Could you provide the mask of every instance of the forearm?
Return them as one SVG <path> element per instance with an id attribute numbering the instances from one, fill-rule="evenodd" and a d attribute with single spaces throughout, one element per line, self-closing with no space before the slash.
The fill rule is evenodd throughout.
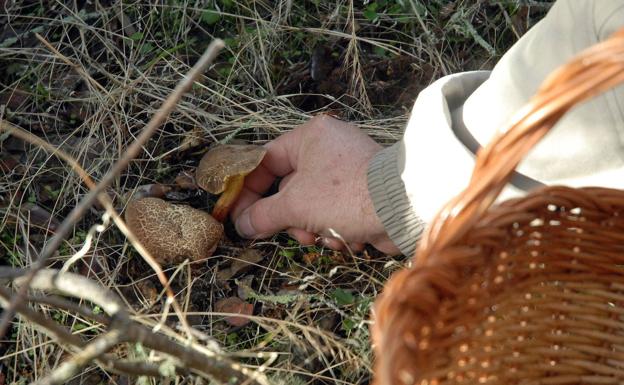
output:
<path id="1" fill-rule="evenodd" d="M 383 224 L 390 238 L 403 254 L 409 255 L 413 253 L 416 242 L 420 237 L 425 226 L 424 221 L 415 213 L 407 196 L 405 185 L 401 177 L 405 164 L 405 149 L 404 142 L 400 141 L 378 153 L 369 164 L 368 175 L 368 184 L 369 192 L 377 214 Z"/>
<path id="2" fill-rule="evenodd" d="M 559 1 L 544 19 L 528 32 L 501 60 L 492 72 L 476 72 L 453 75 L 439 80 L 422 92 L 415 103 L 403 140 L 377 156 L 369 166 L 369 187 L 377 212 L 391 237 L 406 255 L 412 254 L 424 224 L 431 219 L 446 202 L 467 186 L 474 163 L 474 151 L 488 141 L 534 93 L 549 73 L 581 50 L 607 37 L 624 23 L 624 6 L 619 0 L 598 1 Z M 537 184 L 522 182 L 536 180 L 549 184 L 562 183 L 573 185 L 600 185 L 624 188 L 624 118 L 624 92 L 621 87 L 582 106 L 566 116 L 552 133 L 532 151 L 519 169 L 527 178 L 503 191 L 505 197 L 516 195 Z"/>
<path id="3" fill-rule="evenodd" d="M 452 128 L 450 111 L 486 79 L 489 72 L 481 71 L 449 76 L 439 80 L 430 86 L 420 94 L 414 106 L 406 131 L 402 140 L 378 153 L 370 163 L 368 177 L 369 191 L 377 212 L 390 237 L 405 255 L 412 255 L 426 222 L 432 218 L 441 206 L 467 185 L 472 168 L 473 156 L 456 136 Z"/>

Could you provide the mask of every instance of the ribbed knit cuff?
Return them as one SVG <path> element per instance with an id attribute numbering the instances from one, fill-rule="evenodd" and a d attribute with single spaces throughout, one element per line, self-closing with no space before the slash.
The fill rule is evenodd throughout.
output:
<path id="1" fill-rule="evenodd" d="M 401 176 L 405 160 L 404 147 L 402 141 L 378 152 L 368 165 L 368 189 L 377 214 L 390 238 L 403 254 L 411 257 L 414 253 L 418 242 L 426 224 L 414 213 L 407 195 Z"/>

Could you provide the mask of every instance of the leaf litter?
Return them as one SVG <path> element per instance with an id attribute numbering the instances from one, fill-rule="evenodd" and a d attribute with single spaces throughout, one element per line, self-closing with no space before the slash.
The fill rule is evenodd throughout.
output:
<path id="1" fill-rule="evenodd" d="M 7 2 L 0 10 L 0 116 L 74 155 L 97 181 L 121 154 L 213 36 L 225 37 L 229 48 L 183 100 L 141 154 L 107 191 L 119 209 L 133 193 L 157 196 L 209 212 L 215 199 L 198 190 L 191 175 L 208 146 L 218 143 L 263 144 L 320 112 L 330 112 L 357 124 L 379 142 L 389 144 L 399 139 L 417 93 L 437 77 L 461 70 L 491 68 L 498 56 L 527 26 L 537 21 L 545 9 L 535 6 L 498 6 L 485 2 L 420 5 L 418 16 L 397 1 L 375 1 L 349 9 L 331 1 L 259 3 L 252 9 L 237 1 L 218 2 L 220 9 L 187 4 L 178 6 L 129 3 L 120 8 L 109 3 L 78 2 L 42 7 L 40 2 Z M 179 298 L 184 300 L 195 327 L 231 352 L 284 352 L 267 370 L 280 383 L 339 384 L 366 384 L 370 375 L 370 344 L 367 323 L 371 300 L 381 291 L 387 277 L 405 261 L 400 258 L 389 263 L 388 258 L 370 249 L 352 256 L 317 247 L 302 247 L 283 234 L 251 242 L 239 238 L 231 224 L 226 224 L 226 237 L 211 258 L 197 263 L 200 276 L 190 277 L 187 266 L 172 266 L 166 271 Z M 3 263 L 20 266 L 28 263 L 23 241 L 39 249 L 53 230 L 87 191 L 67 166 L 32 146 L 0 133 L 0 207 L 5 218 L 0 224 L 0 257 Z M 148 267 L 114 227 L 102 234 L 92 251 L 75 269 L 117 291 L 146 322 L 157 323 L 165 306 L 161 286 Z M 9 382 L 37 380 L 33 367 L 44 368 L 63 361 L 64 349 L 50 343 L 40 346 L 41 334 L 22 323 L 5 346 Z M 100 220 L 102 208 L 96 205 L 74 230 L 74 237 L 58 254 L 68 258 L 81 243 L 83 233 Z M 40 33 L 93 80 L 88 80 L 44 50 L 33 33 Z M 127 383 L 127 379 L 94 366 L 76 380 Z M 259 318 L 211 316 L 218 309 Z M 91 325 L 93 336 L 99 335 L 97 325 Z M 169 317 L 165 325 L 175 327 Z M 54 260 L 53 268 L 64 260 Z"/>

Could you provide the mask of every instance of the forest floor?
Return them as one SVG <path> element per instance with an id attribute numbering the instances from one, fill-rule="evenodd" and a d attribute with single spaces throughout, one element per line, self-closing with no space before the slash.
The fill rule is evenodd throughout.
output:
<path id="1" fill-rule="evenodd" d="M 205 151 L 215 143 L 265 143 L 319 113 L 329 112 L 354 123 L 385 146 L 399 140 L 418 92 L 440 77 L 461 71 L 491 69 L 504 52 L 547 12 L 551 2 L 523 1 L 318 0 L 306 1 L 169 0 L 165 1 L 0 1 L 0 118 L 71 154 L 97 182 L 111 168 L 214 37 L 224 39 L 227 45 L 215 62 L 107 191 L 119 212 L 136 192 L 208 210 L 216 198 L 182 182 L 179 175 L 191 175 Z M 252 367 L 263 362 L 258 353 L 278 353 L 265 371 L 269 377 L 290 384 L 365 384 L 370 381 L 372 356 L 369 338 L 369 309 L 390 274 L 405 264 L 406 257 L 390 258 L 369 249 L 357 254 L 336 252 L 320 247 L 302 247 L 283 233 L 254 243 L 240 239 L 227 223 L 226 236 L 210 259 L 197 262 L 191 275 L 188 264 L 163 266 L 192 326 Z M 40 148 L 0 131 L 0 265 L 27 267 L 88 189 L 69 166 Z M 133 317 L 153 325 L 161 320 L 166 296 L 156 275 L 115 226 L 96 234 L 86 255 L 70 269 L 114 291 L 132 311 Z M 69 353 L 40 329 L 18 316 L 0 346 L 0 385 L 28 383 L 41 378 L 62 363 Z M 79 221 L 48 264 L 57 269 L 84 246 L 90 227 L 102 221 L 103 208 L 95 206 Z M 87 340 L 104 332 L 102 325 L 44 304 L 32 307 Z M 143 378 L 138 380 L 102 370 L 95 363 L 73 378 L 70 384 L 170 383 L 171 379 Z M 238 309 L 253 318 L 231 319 L 218 312 L 221 301 L 234 298 L 245 305 Z M 152 357 L 142 346 L 125 346 L 116 353 L 129 357 Z M 175 331 L 177 319 L 172 316 L 164 321 Z M 175 383 L 192 383 L 190 378 L 176 378 Z"/>

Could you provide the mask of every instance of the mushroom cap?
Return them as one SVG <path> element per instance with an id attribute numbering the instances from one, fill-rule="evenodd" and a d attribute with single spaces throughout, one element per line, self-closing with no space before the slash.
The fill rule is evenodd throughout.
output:
<path id="1" fill-rule="evenodd" d="M 130 201 L 126 208 L 125 217 L 128 226 L 143 245 L 159 263 L 166 265 L 179 263 L 189 257 L 194 261 L 200 259 L 207 258 L 212 255 L 223 233 L 223 225 L 207 213 L 184 205 L 174 205 L 158 198 L 148 197 Z"/>
<path id="2" fill-rule="evenodd" d="M 259 165 L 266 153 L 266 149 L 262 146 L 250 145 L 219 145 L 210 149 L 201 160 L 196 171 L 196 183 L 203 189 L 213 194 L 220 194 L 225 190 L 228 180 L 232 177 L 238 175 L 247 175 Z"/>

